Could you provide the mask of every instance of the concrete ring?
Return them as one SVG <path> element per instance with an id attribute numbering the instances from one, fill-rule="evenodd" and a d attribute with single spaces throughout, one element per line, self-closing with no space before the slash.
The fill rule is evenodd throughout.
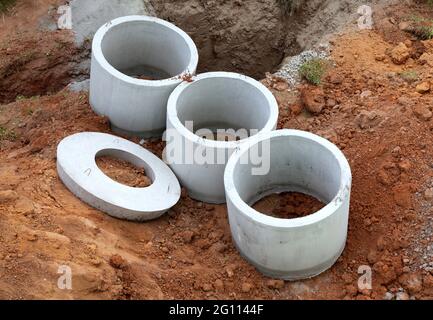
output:
<path id="1" fill-rule="evenodd" d="M 169 95 L 182 81 L 183 77 L 195 73 L 198 62 L 198 54 L 196 46 L 190 37 L 182 30 L 170 23 L 154 17 L 140 16 L 128 16 L 115 19 L 102 26 L 95 34 L 92 45 L 92 51 L 90 85 L 90 105 L 97 114 L 107 116 L 110 121 L 113 131 L 128 135 L 140 136 L 144 138 L 160 137 L 165 129 L 166 121 L 166 108 Z"/>
<path id="2" fill-rule="evenodd" d="M 327 140 L 313 134 L 296 130 L 278 130 L 251 140 L 229 158 L 224 177 L 229 219 L 233 240 L 241 254 L 262 273 L 270 277 L 291 280 L 309 278 L 319 274 L 331 267 L 341 254 L 345 246 L 348 226 L 351 184 L 352 177 L 350 167 L 343 153 L 333 144 Z M 280 219 L 263 214 L 252 208 L 253 204 L 267 195 L 284 191 L 289 192 L 300 192 L 313 196 L 327 204 L 324 208 L 315 213 L 305 217 L 293 219 Z M 251 158 L 258 150 L 269 154 L 269 163 L 263 166 L 269 169 L 259 174 L 252 173 L 255 167 Z"/>
<path id="3" fill-rule="evenodd" d="M 256 80 L 240 74 L 225 72 L 212 72 L 199 75 L 193 78 L 191 82 L 184 82 L 175 89 L 169 98 L 167 114 L 167 130 L 165 138 L 167 145 L 164 156 L 166 161 L 175 173 L 192 198 L 209 203 L 225 203 L 224 180 L 224 170 L 231 153 L 251 136 L 258 133 L 269 132 L 275 129 L 278 121 L 278 105 L 276 99 L 268 89 Z M 214 133 L 222 129 L 230 129 L 220 134 L 240 138 L 240 140 L 215 139 Z"/>
<path id="4" fill-rule="evenodd" d="M 117 218 L 138 221 L 150 220 L 159 217 L 178 202 L 181 192 L 179 183 L 174 174 L 163 161 L 142 147 L 127 140 L 109 134 L 90 132 L 84 132 L 68 136 L 59 143 L 57 150 L 57 169 L 60 178 L 68 189 L 79 198 L 91 206 Z M 100 170 L 94 158 L 105 155 L 112 156 L 129 162 L 145 169 L 148 176 L 153 182 L 148 188 L 137 188 L 126 186 L 111 179 Z"/>

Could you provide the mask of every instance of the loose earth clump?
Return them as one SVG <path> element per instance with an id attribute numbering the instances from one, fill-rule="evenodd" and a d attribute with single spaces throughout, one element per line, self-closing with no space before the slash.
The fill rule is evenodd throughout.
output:
<path id="1" fill-rule="evenodd" d="M 285 219 L 291 219 L 304 217 L 315 213 L 325 206 L 322 202 L 312 196 L 301 193 L 293 192 L 282 192 L 284 193 L 270 195 L 258 201 L 253 207 L 256 210 L 262 213 L 273 217 Z"/>
<path id="2" fill-rule="evenodd" d="M 98 166 L 107 176 L 116 181 L 120 183 L 131 187 L 140 188 L 144 188 L 149 186 L 153 183 L 146 175 L 145 169 L 136 166 L 124 160 L 121 160 L 113 157 L 107 156 L 102 156 L 95 159 Z"/>

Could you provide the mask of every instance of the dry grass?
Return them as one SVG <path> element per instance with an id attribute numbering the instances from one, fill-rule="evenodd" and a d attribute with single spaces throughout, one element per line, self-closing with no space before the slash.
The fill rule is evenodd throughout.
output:
<path id="1" fill-rule="evenodd" d="M 0 13 L 7 13 L 8 10 L 15 4 L 16 0 L 0 0 Z"/>

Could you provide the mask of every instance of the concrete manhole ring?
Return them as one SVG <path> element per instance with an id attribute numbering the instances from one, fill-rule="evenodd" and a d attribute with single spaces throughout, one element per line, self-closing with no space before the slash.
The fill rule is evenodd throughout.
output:
<path id="1" fill-rule="evenodd" d="M 341 254 L 345 246 L 348 226 L 351 184 L 351 169 L 343 153 L 331 142 L 313 134 L 296 130 L 280 130 L 252 138 L 232 155 L 226 167 L 224 178 L 230 225 L 233 239 L 240 253 L 261 272 L 270 277 L 292 280 L 309 278 L 319 274 L 331 267 Z M 267 195 L 281 191 L 299 192 L 313 196 L 327 204 L 324 208 L 308 216 L 294 219 L 280 219 L 263 214 L 252 208 L 253 204 Z M 251 171 L 254 167 L 248 155 L 253 148 L 269 152 L 268 174 L 254 175 Z"/>
<path id="2" fill-rule="evenodd" d="M 72 135 L 62 140 L 57 149 L 57 169 L 60 178 L 69 190 L 79 198 L 88 204 L 116 218 L 138 221 L 150 220 L 159 217 L 178 202 L 181 192 L 179 182 L 169 167 L 153 154 L 142 147 L 127 140 L 109 134 L 90 132 L 84 132 Z M 129 162 L 145 169 L 152 183 L 149 187 L 143 188 L 130 187 L 114 181 L 102 172 L 97 165 L 95 159 L 99 156 L 112 156 Z"/>
<path id="3" fill-rule="evenodd" d="M 225 203 L 224 182 L 224 170 L 231 153 L 243 143 L 249 139 L 249 134 L 237 141 L 209 139 L 197 134 L 197 129 L 203 129 L 211 133 L 220 129 L 232 129 L 235 137 L 237 133 L 247 133 L 252 135 L 271 131 L 275 129 L 278 121 L 278 105 L 276 99 L 266 87 L 254 79 L 236 73 L 222 72 L 211 72 L 198 75 L 189 82 L 184 82 L 175 89 L 169 98 L 167 110 L 167 130 L 165 138 L 167 142 L 167 146 L 164 157 L 192 198 L 203 202 L 220 204 Z M 189 129 L 188 122 L 194 127 Z"/>
<path id="4" fill-rule="evenodd" d="M 140 136 L 145 138 L 161 136 L 165 129 L 166 121 L 166 106 L 169 95 L 182 81 L 182 77 L 195 73 L 198 63 L 198 51 L 192 39 L 182 30 L 170 23 L 154 17 L 140 16 L 127 16 L 115 19 L 103 25 L 95 34 L 92 44 L 92 52 L 90 86 L 90 104 L 95 112 L 101 115 L 107 116 L 114 131 L 130 135 Z"/>

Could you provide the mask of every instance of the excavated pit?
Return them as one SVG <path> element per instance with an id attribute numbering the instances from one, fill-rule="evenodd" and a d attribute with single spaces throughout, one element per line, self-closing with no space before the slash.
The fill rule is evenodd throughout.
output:
<path id="1" fill-rule="evenodd" d="M 173 23 L 189 34 L 195 42 L 199 50 L 200 59 L 197 73 L 213 71 L 229 71 L 244 74 L 260 80 L 265 77 L 265 73 L 275 71 L 287 54 L 297 54 L 301 49 L 291 35 L 290 26 L 295 22 L 282 9 L 276 0 L 254 1 L 224 1 L 172 0 L 156 1 L 152 0 L 157 16 Z"/>

